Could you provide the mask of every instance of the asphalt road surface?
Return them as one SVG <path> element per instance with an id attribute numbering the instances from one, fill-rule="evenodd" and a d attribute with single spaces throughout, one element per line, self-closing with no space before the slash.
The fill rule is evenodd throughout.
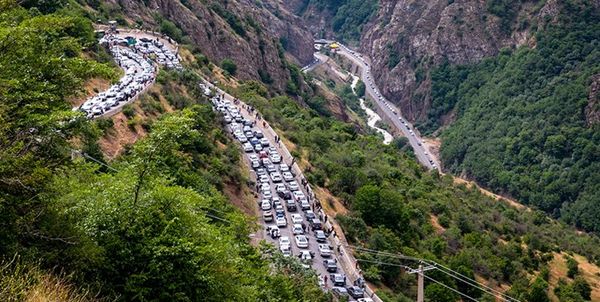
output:
<path id="1" fill-rule="evenodd" d="M 287 222 L 287 227 L 278 227 L 281 237 L 287 236 L 291 242 L 291 246 L 292 257 L 297 257 L 303 251 L 310 251 L 314 255 L 311 266 L 315 271 L 318 276 L 327 276 L 327 284 L 324 285 L 327 290 L 333 287 L 330 276 L 331 273 L 327 271 L 323 263 L 324 259 L 333 259 L 338 262 L 338 268 L 336 273 L 347 275 L 337 259 L 338 255 L 334 250 L 334 246 L 332 243 L 332 236 L 329 236 L 326 243 L 331 247 L 332 251 L 331 256 L 325 258 L 320 255 L 318 247 L 319 244 L 316 239 L 314 233 L 309 227 L 305 214 L 302 210 L 299 203 L 296 203 L 297 207 L 297 211 L 290 213 L 285 205 L 285 201 L 281 199 L 284 206 L 285 215 Z M 230 104 L 236 107 L 240 115 L 245 119 L 257 123 L 252 127 L 252 131 L 260 130 L 269 142 L 269 147 L 274 147 L 277 152 L 282 158 L 281 163 L 287 164 L 294 173 L 294 179 L 298 184 L 300 189 L 304 195 L 308 197 L 316 216 L 324 222 L 322 217 L 319 217 L 321 212 L 317 210 L 312 195 L 302 183 L 303 175 L 297 167 L 292 165 L 292 158 L 287 149 L 281 144 L 276 143 L 273 133 L 267 123 L 262 119 L 257 119 L 256 115 L 256 111 L 250 113 L 245 104 L 234 102 L 234 98 L 218 89 L 218 93 L 221 97 L 218 102 L 212 101 L 222 105 Z M 295 242 L 295 236 L 292 232 L 292 228 L 293 224 L 291 214 L 300 214 L 302 217 L 307 228 L 305 234 L 309 242 L 309 248 L 299 248 Z M 265 222 L 262 216 L 263 212 L 260 208 L 260 201 L 264 199 L 260 189 L 258 191 L 257 206 L 260 214 L 259 221 L 262 226 L 263 238 L 268 242 L 272 243 L 275 247 L 279 248 L 279 238 L 272 238 L 266 231 L 267 227 L 276 227 L 275 217 L 272 222 Z M 258 157 L 258 151 L 245 152 L 244 159 L 250 170 L 254 181 L 258 184 L 256 170 L 251 167 L 250 156 L 255 155 Z M 234 120 L 227 124 L 227 129 L 232 133 L 241 126 Z M 276 183 L 269 177 L 268 185 L 273 196 L 277 196 L 275 187 Z M 345 286 L 352 285 L 349 277 Z M 290 182 L 283 180 L 277 183 L 289 184 Z M 231 111 L 221 113 L 232 116 Z M 276 163 L 276 170 L 281 173 L 280 168 Z M 274 218 L 276 213 L 272 208 Z M 242 144 L 237 138 L 235 140 Z"/>
<path id="2" fill-rule="evenodd" d="M 381 95 L 379 90 L 373 80 L 370 70 L 370 65 L 367 58 L 363 55 L 351 50 L 344 45 L 338 43 L 341 47 L 336 52 L 350 60 L 355 64 L 360 67 L 360 72 L 359 76 L 365 84 L 366 88 L 365 93 L 371 97 L 375 104 L 379 107 L 380 111 L 384 113 L 387 120 L 391 121 L 393 126 L 401 131 L 409 141 L 419 162 L 429 169 L 435 169 L 440 171 L 438 160 L 432 155 L 428 151 L 412 125 L 404 118 L 402 118 L 400 109 L 395 106 Z"/>

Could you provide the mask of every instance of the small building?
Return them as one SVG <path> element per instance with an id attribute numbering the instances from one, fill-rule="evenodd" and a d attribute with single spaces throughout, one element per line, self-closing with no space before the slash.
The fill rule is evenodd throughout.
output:
<path id="1" fill-rule="evenodd" d="M 111 32 L 116 32 L 117 28 L 117 21 L 113 20 L 109 21 L 108 20 L 109 27 Z"/>

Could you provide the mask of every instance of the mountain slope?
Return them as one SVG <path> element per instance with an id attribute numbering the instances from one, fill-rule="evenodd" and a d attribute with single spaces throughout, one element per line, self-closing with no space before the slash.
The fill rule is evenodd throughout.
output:
<path id="1" fill-rule="evenodd" d="M 130 23 L 152 28 L 162 28 L 171 22 L 181 30 L 185 41 L 193 45 L 213 62 L 218 65 L 225 59 L 231 59 L 237 67 L 236 76 L 242 79 L 252 79 L 261 80 L 281 92 L 285 90 L 290 74 L 283 52 L 287 51 L 298 65 L 305 65 L 312 61 L 312 36 L 297 25 L 296 17 L 279 8 L 277 1 L 263 1 L 259 2 L 238 0 L 234 1 L 173 1 L 161 0 L 139 1 L 128 0 L 124 1 L 110 0 L 94 8 L 102 12 L 102 6 L 111 6 L 113 11 L 121 12 Z"/>
<path id="2" fill-rule="evenodd" d="M 512 195 L 524 203 L 533 205 L 588 231 L 600 232 L 600 201 L 598 192 L 600 181 L 600 125 L 590 118 L 590 109 L 597 100 L 592 88 L 596 83 L 600 70 L 600 13 L 596 8 L 583 2 L 572 1 L 573 7 L 564 6 L 558 23 L 549 25 L 537 33 L 535 49 L 524 47 L 513 52 L 505 51 L 495 58 L 488 59 L 479 64 L 465 67 L 444 66 L 434 72 L 433 91 L 433 106 L 429 122 L 425 126 L 435 130 L 437 118 L 453 110 L 457 120 L 442 135 L 443 141 L 441 153 L 446 168 L 457 174 L 464 174 L 499 192 Z"/>

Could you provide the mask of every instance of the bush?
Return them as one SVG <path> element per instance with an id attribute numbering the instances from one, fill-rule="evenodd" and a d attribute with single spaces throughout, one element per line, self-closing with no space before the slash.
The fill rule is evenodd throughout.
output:
<path id="1" fill-rule="evenodd" d="M 114 126 L 114 123 L 112 119 L 110 118 L 102 118 L 96 120 L 96 123 L 99 129 L 106 133 L 106 131 Z"/>
<path id="2" fill-rule="evenodd" d="M 221 63 L 220 67 L 228 73 L 228 74 L 233 76 L 236 74 L 237 70 L 237 66 L 234 61 L 233 61 L 230 59 L 223 59 Z"/>
<path id="3" fill-rule="evenodd" d="M 579 273 L 578 268 L 578 263 L 574 258 L 570 257 L 568 257 L 566 261 L 568 272 L 567 270 L 567 275 L 569 278 L 573 278 Z"/>
<path id="4" fill-rule="evenodd" d="M 168 20 L 164 19 L 163 19 L 160 24 L 160 32 L 168 36 L 176 41 L 181 42 L 183 36 L 183 32 L 172 22 Z"/>
<path id="5" fill-rule="evenodd" d="M 129 105 L 125 105 L 122 109 L 123 114 L 128 118 L 132 118 L 135 114 L 135 110 L 131 104 L 127 104 Z"/>

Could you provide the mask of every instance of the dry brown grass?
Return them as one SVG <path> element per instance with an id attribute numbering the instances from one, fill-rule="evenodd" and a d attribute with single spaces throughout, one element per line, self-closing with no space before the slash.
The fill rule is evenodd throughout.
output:
<path id="1" fill-rule="evenodd" d="M 96 301 L 101 300 L 95 295 L 94 295 L 87 289 L 75 286 L 67 281 L 68 277 L 64 276 L 57 276 L 43 271 L 34 265 L 21 263 L 17 256 L 11 261 L 0 263 L 0 301 L 13 302 L 19 301 L 36 302 L 73 302 Z"/>
<path id="2" fill-rule="evenodd" d="M 83 92 L 78 94 L 68 99 L 69 103 L 73 106 L 80 106 L 90 97 L 95 95 L 99 92 L 107 90 L 111 84 L 110 80 L 105 79 L 101 78 L 92 78 L 85 82 L 83 86 Z"/>
<path id="3" fill-rule="evenodd" d="M 462 178 L 452 175 L 454 180 L 454 184 L 463 184 L 470 188 L 477 188 L 482 193 L 487 196 L 491 197 L 499 201 L 505 202 L 511 206 L 521 210 L 525 210 L 530 211 L 531 209 L 513 199 L 508 198 L 494 193 L 481 187 L 474 182 L 466 180 Z"/>
<path id="4" fill-rule="evenodd" d="M 439 235 L 443 233 L 446 229 L 442 226 L 440 224 L 438 220 L 438 217 L 434 215 L 430 215 L 430 221 L 436 233 L 437 234 Z"/>
<path id="5" fill-rule="evenodd" d="M 579 264 L 579 273 L 590 285 L 592 290 L 591 295 L 591 301 L 600 301 L 600 268 L 588 261 L 583 256 L 575 254 L 573 257 Z M 568 280 L 567 274 L 566 253 L 562 252 L 563 253 L 554 253 L 554 256 L 552 260 L 548 265 L 550 274 L 549 281 L 550 288 L 549 295 L 552 301 L 558 301 L 558 298 L 554 295 L 553 291 L 561 278 Z"/>

